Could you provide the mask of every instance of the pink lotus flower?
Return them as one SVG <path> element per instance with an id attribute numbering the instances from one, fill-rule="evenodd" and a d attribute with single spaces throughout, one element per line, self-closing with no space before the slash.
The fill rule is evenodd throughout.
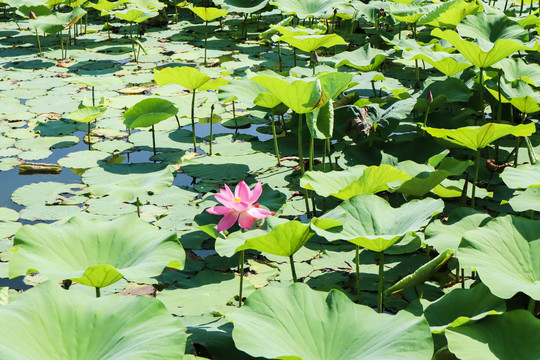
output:
<path id="1" fill-rule="evenodd" d="M 234 194 L 225 183 L 225 189 L 220 189 L 220 193 L 215 195 L 215 199 L 220 202 L 223 206 L 214 206 L 205 211 L 215 215 L 225 215 L 218 223 L 217 230 L 219 232 L 229 229 L 238 219 L 238 223 L 241 228 L 248 229 L 252 227 L 255 220 L 263 219 L 267 216 L 275 214 L 274 212 L 259 208 L 259 204 L 255 203 L 259 198 L 262 192 L 261 180 L 256 185 L 252 191 L 245 182 L 241 181 L 235 188 Z"/>

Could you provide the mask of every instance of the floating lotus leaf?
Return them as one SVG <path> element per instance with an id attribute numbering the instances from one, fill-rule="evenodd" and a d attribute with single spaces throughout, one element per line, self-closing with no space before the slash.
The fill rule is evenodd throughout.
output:
<path id="1" fill-rule="evenodd" d="M 494 360 L 535 359 L 540 352 L 540 344 L 532 334 L 537 334 L 540 330 L 540 322 L 531 313 L 524 310 L 516 310 L 497 316 L 490 316 L 477 322 L 470 322 L 461 326 L 447 329 L 445 333 L 448 343 L 449 350 L 462 360 Z"/>
<path id="2" fill-rule="evenodd" d="M 237 347 L 255 357 L 290 359 L 314 359 L 327 360 L 356 359 L 360 360 L 393 359 L 430 360 L 432 355 L 433 346 L 429 327 L 424 319 L 402 311 L 395 315 L 377 314 L 370 307 L 355 304 L 342 292 L 333 290 L 328 293 L 311 290 L 308 285 L 296 283 L 285 287 L 270 286 L 259 290 L 248 297 L 244 306 L 228 316 L 234 323 L 233 338 Z"/>
<path id="3" fill-rule="evenodd" d="M 144 197 L 149 195 L 149 193 L 157 193 L 167 188 L 172 184 L 174 177 L 172 168 L 162 164 L 140 163 L 135 164 L 110 164 L 103 167 L 98 167 L 90 169 L 83 174 L 82 181 L 90 186 L 88 190 L 96 196 L 112 195 L 123 201 L 134 202 L 139 197 Z"/>
<path id="4" fill-rule="evenodd" d="M 329 61 L 335 63 L 335 67 L 338 68 L 345 65 L 355 68 L 361 71 L 372 71 L 377 69 L 384 61 L 388 57 L 388 53 L 384 51 L 372 48 L 369 43 L 355 50 L 342 52 L 323 62 Z"/>
<path id="5" fill-rule="evenodd" d="M 343 0 L 303 0 L 299 1 L 295 0 L 276 0 L 272 1 L 277 5 L 278 9 L 284 13 L 294 13 L 298 18 L 302 19 L 314 17 L 325 17 L 331 14 L 334 8 L 338 8 L 347 2 Z"/>
<path id="6" fill-rule="evenodd" d="M 81 151 L 69 153 L 67 156 L 58 160 L 58 164 L 64 167 L 75 169 L 86 169 L 98 166 L 99 162 L 111 156 L 109 153 L 105 153 L 100 151 Z"/>
<path id="7" fill-rule="evenodd" d="M 463 127 L 456 129 L 441 129 L 426 127 L 424 130 L 432 136 L 446 140 L 458 145 L 474 150 L 477 150 L 489 145 L 494 141 L 507 135 L 522 136 L 531 136 L 536 130 L 534 123 L 516 125 L 516 126 L 504 124 L 493 123 L 489 123 L 480 127 L 474 126 Z"/>
<path id="8" fill-rule="evenodd" d="M 174 116 L 178 113 L 178 107 L 177 109 L 171 101 L 158 98 L 150 98 L 141 101 L 126 111 L 123 116 L 123 123 L 129 128 L 146 127 L 154 125 L 162 121 L 170 118 Z"/>
<path id="9" fill-rule="evenodd" d="M 354 196 L 362 194 L 373 194 L 390 189 L 388 183 L 411 179 L 410 175 L 389 165 L 383 164 L 384 165 L 367 167 L 363 165 L 354 166 L 348 168 L 344 171 L 332 171 L 328 172 L 316 171 L 307 171 L 302 177 L 299 184 L 304 188 L 315 191 L 318 195 L 326 197 L 333 196 L 343 200 L 346 200 Z"/>
<path id="10" fill-rule="evenodd" d="M 510 216 L 499 217 L 491 221 L 481 228 L 465 232 L 457 252 L 457 256 L 463 266 L 475 269 L 494 295 L 506 299 L 510 298 L 520 291 L 536 300 L 540 300 L 540 247 L 540 223 L 536 221 L 508 215 Z"/>
<path id="11" fill-rule="evenodd" d="M 469 208 L 457 208 L 449 214 L 449 219 L 445 224 L 440 220 L 436 220 L 425 228 L 425 242 L 430 245 L 435 247 L 440 252 L 449 249 L 456 250 L 460 243 L 462 235 L 466 231 L 476 229 L 486 224 L 491 218 L 490 216 L 482 212 Z"/>
<path id="12" fill-rule="evenodd" d="M 13 192 L 11 196 L 12 201 L 20 205 L 26 206 L 37 205 L 49 205 L 55 203 L 61 196 L 61 194 L 67 193 L 71 193 L 73 189 L 81 188 L 81 184 L 68 184 L 56 182 L 38 182 L 22 186 Z"/>
<path id="13" fill-rule="evenodd" d="M 77 291 L 65 291 L 56 284 L 49 281 L 25 292 L 13 303 L 0 307 L 0 351 L 5 357 L 13 360 L 34 359 L 52 360 L 65 359 L 79 360 L 88 359 L 141 359 L 154 360 L 163 359 L 172 360 L 183 354 L 186 341 L 185 331 L 179 319 L 171 316 L 163 304 L 157 300 L 147 296 L 129 296 L 113 295 L 96 299 Z"/>
<path id="14" fill-rule="evenodd" d="M 91 220 L 78 217 L 74 217 L 62 225 L 39 224 L 23 226 L 14 237 L 13 254 L 9 263 L 10 278 L 37 271 L 52 280 L 71 279 L 83 284 L 100 288 L 110 285 L 123 277 L 131 281 L 144 282 L 152 282 L 151 278 L 160 274 L 166 266 L 182 270 L 185 259 L 185 253 L 177 238 L 176 233 L 162 231 L 138 218 L 135 213 L 112 221 Z"/>
<path id="15" fill-rule="evenodd" d="M 189 9 L 202 19 L 204 21 L 209 22 L 214 20 L 227 14 L 228 14 L 228 10 L 215 8 L 216 7 L 190 7 Z"/>
<path id="16" fill-rule="evenodd" d="M 317 228 L 316 223 L 313 227 L 317 234 L 326 238 L 330 241 L 341 240 L 346 240 L 370 250 L 378 252 L 384 251 L 405 236 L 418 230 L 429 223 L 431 217 L 442 211 L 444 204 L 442 200 L 428 199 L 411 201 L 398 208 L 394 208 L 382 198 L 374 195 L 358 195 L 345 201 L 339 206 L 325 214 L 322 218 L 336 220 L 344 224 L 342 227 L 336 227 L 326 230 Z"/>
<path id="17" fill-rule="evenodd" d="M 336 34 L 329 34 L 325 35 L 312 35 L 290 36 L 282 36 L 278 39 L 287 43 L 294 47 L 306 52 L 310 53 L 322 47 L 329 48 L 338 45 L 347 44 L 344 39 L 340 36 Z"/>

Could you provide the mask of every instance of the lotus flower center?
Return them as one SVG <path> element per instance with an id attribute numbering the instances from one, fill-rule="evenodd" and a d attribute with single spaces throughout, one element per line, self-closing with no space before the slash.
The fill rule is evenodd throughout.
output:
<path id="1" fill-rule="evenodd" d="M 240 197 L 237 197 L 233 199 L 233 203 L 241 203 L 242 201 Z"/>

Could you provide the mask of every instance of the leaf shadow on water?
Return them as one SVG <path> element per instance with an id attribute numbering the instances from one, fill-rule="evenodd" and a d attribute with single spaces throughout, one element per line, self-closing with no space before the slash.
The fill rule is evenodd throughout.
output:
<path id="1" fill-rule="evenodd" d="M 31 70 L 35 70 L 49 68 L 56 65 L 56 63 L 51 61 L 44 61 L 41 59 L 37 59 L 33 60 L 23 61 L 17 60 L 19 61 L 8 62 L 3 65 L 4 68 L 11 68 Z"/>

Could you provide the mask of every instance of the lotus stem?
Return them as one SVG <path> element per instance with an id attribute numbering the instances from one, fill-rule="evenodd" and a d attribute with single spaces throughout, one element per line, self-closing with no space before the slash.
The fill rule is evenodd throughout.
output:
<path id="1" fill-rule="evenodd" d="M 301 173 L 302 176 L 305 172 L 304 165 L 302 137 L 302 120 L 304 115 L 302 114 L 298 114 L 299 118 L 298 123 L 298 144 L 299 162 Z M 310 216 L 309 204 L 308 197 L 308 193 L 307 189 L 303 189 L 305 205 L 306 209 L 306 214 L 309 219 Z"/>
<path id="2" fill-rule="evenodd" d="M 326 172 L 326 163 L 325 163 L 327 151 L 326 146 L 326 144 L 327 143 L 323 142 L 323 149 L 322 164 L 323 172 Z"/>
<path id="3" fill-rule="evenodd" d="M 279 72 L 282 72 L 282 55 L 281 50 L 280 41 L 277 42 L 278 50 L 278 60 Z"/>
<path id="4" fill-rule="evenodd" d="M 521 18 L 522 14 L 524 3 L 525 0 L 521 0 L 520 10 L 519 15 Z"/>
<path id="5" fill-rule="evenodd" d="M 175 117 L 179 130 L 181 127 L 178 116 L 176 114 Z"/>
<path id="6" fill-rule="evenodd" d="M 377 94 L 375 86 L 375 82 L 373 81 L 371 81 L 372 90 L 374 94 L 374 97 L 377 97 Z"/>
<path id="7" fill-rule="evenodd" d="M 536 302 L 532 297 L 529 299 L 528 308 L 527 306 L 528 311 L 529 311 L 534 315 L 535 315 L 534 310 L 535 310 Z"/>
<path id="8" fill-rule="evenodd" d="M 137 197 L 136 200 L 136 209 L 137 215 L 140 219 L 140 207 L 141 203 L 139 199 L 139 197 Z"/>
<path id="9" fill-rule="evenodd" d="M 460 265 L 459 260 L 456 259 L 456 275 L 455 273 L 456 282 L 459 282 L 460 280 Z"/>
<path id="10" fill-rule="evenodd" d="M 99 287 L 95 287 L 95 290 L 96 298 L 99 298 L 101 296 L 100 289 Z"/>
<path id="11" fill-rule="evenodd" d="M 132 48 L 132 50 L 134 55 L 134 59 L 138 64 L 138 61 L 135 48 L 133 39 L 132 22 L 130 22 L 130 37 Z"/>
<path id="12" fill-rule="evenodd" d="M 204 66 L 208 65 L 207 64 L 207 39 L 208 35 L 207 31 L 208 21 L 205 21 L 205 37 L 204 48 L 205 46 L 204 53 Z"/>
<path id="13" fill-rule="evenodd" d="M 480 68 L 479 87 L 481 103 L 482 112 L 482 116 L 483 124 L 486 122 L 485 115 L 485 107 L 483 89 L 483 68 Z"/>
<path id="14" fill-rule="evenodd" d="M 232 103 L 233 117 L 235 124 L 235 130 L 237 133 L 238 129 L 238 125 L 236 117 L 235 105 L 235 101 L 233 99 Z"/>
<path id="15" fill-rule="evenodd" d="M 39 57 L 42 57 L 42 53 L 38 31 L 39 30 L 35 29 L 36 36 L 38 48 L 39 50 Z"/>
<path id="16" fill-rule="evenodd" d="M 95 87 L 93 86 L 91 87 L 92 97 L 92 103 L 94 107 L 95 105 Z"/>
<path id="17" fill-rule="evenodd" d="M 64 59 L 64 49 L 63 40 L 62 31 L 60 31 L 59 34 L 59 39 L 61 47 L 61 59 Z"/>
<path id="18" fill-rule="evenodd" d="M 88 122 L 87 125 L 88 125 L 87 136 L 88 146 L 88 150 L 91 150 L 91 140 L 90 136 L 91 128 L 91 122 Z"/>
<path id="19" fill-rule="evenodd" d="M 327 153 L 329 162 L 329 166 L 331 171 L 333 170 L 333 167 L 331 157 L 331 151 L 330 142 L 330 138 L 327 138 L 326 141 Z"/>
<path id="20" fill-rule="evenodd" d="M 359 261 L 359 248 L 360 248 L 357 244 L 356 246 L 356 255 L 355 259 L 356 267 L 356 278 L 357 296 L 358 304 L 361 304 L 361 299 L 360 280 Z"/>
<path id="21" fill-rule="evenodd" d="M 211 105 L 210 123 L 210 138 L 209 149 L 210 155 L 212 155 L 212 151 L 213 135 L 213 118 L 214 108 L 214 104 Z"/>
<path id="22" fill-rule="evenodd" d="M 293 47 L 293 59 L 294 67 L 298 66 L 297 65 L 297 60 L 296 49 L 297 48 Z"/>
<path id="23" fill-rule="evenodd" d="M 289 257 L 291 269 L 292 276 L 293 282 L 297 282 L 297 277 L 294 262 L 293 255 L 290 255 Z"/>
<path id="24" fill-rule="evenodd" d="M 378 285 L 378 313 L 382 313 L 383 311 L 383 298 L 384 276 L 384 252 L 380 252 L 379 263 Z"/>
<path id="25" fill-rule="evenodd" d="M 271 111 L 271 122 L 273 137 L 275 150 L 277 162 L 278 167 L 279 166 L 281 166 L 278 144 L 275 126 L 274 115 L 274 108 L 272 108 Z"/>
<path id="26" fill-rule="evenodd" d="M 193 150 L 195 154 L 197 150 L 196 151 L 197 146 L 196 144 L 195 125 L 195 101 L 196 91 L 194 88 L 193 90 L 191 112 L 192 133 L 193 141 Z"/>
<path id="27" fill-rule="evenodd" d="M 153 124 L 151 128 L 152 136 L 153 153 L 155 155 L 156 155 L 156 151 L 155 138 L 155 129 Z"/>
<path id="28" fill-rule="evenodd" d="M 500 122 L 502 117 L 502 104 L 501 85 L 502 71 L 499 72 L 498 83 L 498 104 L 497 117 L 497 121 Z"/>
<path id="29" fill-rule="evenodd" d="M 517 167 L 518 163 L 518 159 L 519 151 L 521 143 L 519 136 L 516 140 L 515 154 L 513 168 Z"/>
<path id="30" fill-rule="evenodd" d="M 239 260 L 240 274 L 240 282 L 239 293 L 239 297 L 238 301 L 239 303 L 238 307 L 240 308 L 242 305 L 243 282 L 244 272 L 244 250 L 242 250 L 240 254 Z"/>
<path id="31" fill-rule="evenodd" d="M 475 169 L 473 182 L 471 203 L 473 210 L 475 207 L 475 195 L 478 177 L 480 161 L 480 149 L 477 149 L 476 153 L 475 164 Z"/>

